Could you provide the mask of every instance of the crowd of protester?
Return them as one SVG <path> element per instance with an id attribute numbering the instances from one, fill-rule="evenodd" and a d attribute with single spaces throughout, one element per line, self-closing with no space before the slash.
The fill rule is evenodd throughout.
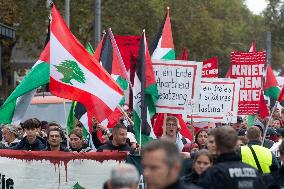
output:
<path id="1" fill-rule="evenodd" d="M 242 189 L 259 188 L 284 188 L 284 169 L 283 165 L 284 157 L 284 141 L 282 141 L 284 134 L 284 112 L 277 109 L 268 124 L 268 119 L 262 119 L 256 116 L 252 126 L 248 126 L 248 122 L 240 116 L 237 117 L 237 123 L 223 125 L 217 123 L 215 127 L 209 127 L 205 129 L 199 129 L 196 133 L 193 141 L 183 137 L 180 132 L 180 127 L 178 119 L 173 116 L 167 116 L 163 126 L 163 134 L 160 139 L 151 141 L 141 149 L 135 138 L 133 125 L 130 124 L 122 119 L 111 129 L 93 120 L 93 131 L 90 137 L 93 140 L 85 140 L 83 133 L 83 126 L 77 119 L 77 125 L 68 135 L 59 123 L 42 121 L 35 118 L 26 120 L 19 125 L 7 124 L 1 126 L 0 145 L 1 149 L 40 151 L 85 152 L 125 151 L 131 154 L 142 154 L 143 175 L 148 189 L 179 188 L 238 188 Z M 139 176 L 135 167 L 127 164 L 123 164 L 112 171 L 112 179 L 105 183 L 105 188 L 137 188 L 138 180 Z M 266 130 L 266 137 L 263 136 Z M 102 132 L 102 136 L 97 134 Z"/>

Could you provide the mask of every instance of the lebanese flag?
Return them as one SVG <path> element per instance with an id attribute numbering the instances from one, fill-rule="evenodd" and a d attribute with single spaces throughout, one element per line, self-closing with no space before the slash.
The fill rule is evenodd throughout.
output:
<path id="1" fill-rule="evenodd" d="M 57 96 L 76 101 L 82 103 L 87 109 L 89 121 L 90 123 L 92 117 L 94 117 L 100 122 L 107 118 L 112 113 L 123 97 L 123 92 L 117 84 L 107 72 L 102 67 L 96 59 L 90 55 L 84 47 L 75 37 L 68 28 L 57 9 L 53 4 L 52 11 L 52 19 L 50 29 L 50 85 L 49 85 L 51 93 Z M 90 127 L 90 132 L 92 131 L 92 127 Z"/>

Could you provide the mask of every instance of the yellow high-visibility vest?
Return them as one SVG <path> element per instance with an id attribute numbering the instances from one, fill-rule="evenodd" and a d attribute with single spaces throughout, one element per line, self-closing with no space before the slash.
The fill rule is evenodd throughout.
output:
<path id="1" fill-rule="evenodd" d="M 272 164 L 272 154 L 269 149 L 259 145 L 251 145 L 251 146 L 254 150 L 259 162 L 261 168 L 264 174 L 265 173 L 270 173 L 270 167 Z M 253 155 L 249 147 L 247 146 L 242 146 L 241 149 L 242 162 L 246 163 L 252 166 L 257 169 L 258 169 Z"/>

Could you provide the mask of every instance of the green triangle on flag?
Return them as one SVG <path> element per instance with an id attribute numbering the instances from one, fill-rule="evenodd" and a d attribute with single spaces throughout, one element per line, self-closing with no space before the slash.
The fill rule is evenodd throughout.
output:
<path id="1" fill-rule="evenodd" d="M 174 60 L 175 58 L 174 44 L 173 42 L 172 31 L 169 13 L 169 9 L 168 7 L 166 14 L 162 23 L 157 33 L 156 33 L 150 48 L 150 54 L 152 59 L 158 59 L 156 60 L 165 59 Z"/>
<path id="2" fill-rule="evenodd" d="M 267 65 L 266 74 L 265 82 L 264 87 L 264 94 L 274 100 L 277 100 L 280 93 L 280 90 L 278 82 L 272 69 L 270 65 Z"/>

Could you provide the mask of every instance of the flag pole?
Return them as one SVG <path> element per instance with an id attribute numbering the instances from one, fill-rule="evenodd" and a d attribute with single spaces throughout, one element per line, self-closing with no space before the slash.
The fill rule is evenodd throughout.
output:
<path id="1" fill-rule="evenodd" d="M 126 76 L 126 79 L 129 84 L 130 87 L 133 92 L 133 89 L 129 78 L 127 74 L 127 71 L 125 67 L 124 62 L 123 60 L 120 52 L 115 39 L 114 38 L 111 28 L 109 28 L 109 32 L 112 43 L 113 42 L 116 49 L 117 50 L 120 62 L 120 64 Z"/>
<path id="2" fill-rule="evenodd" d="M 68 128 L 67 123 L 68 125 L 68 121 L 66 107 L 66 102 L 64 98 L 63 97 L 63 101 L 64 113 L 65 117 L 66 129 L 67 127 Z M 67 148 L 69 148 L 69 141 L 67 138 Z M 68 129 L 66 130 L 67 136 L 68 134 L 69 136 Z"/>
<path id="3" fill-rule="evenodd" d="M 273 108 L 268 121 L 267 121 L 265 130 L 263 136 L 261 147 L 262 146 L 264 145 L 264 141 L 266 136 L 270 121 L 271 121 L 273 114 L 277 106 L 277 102 L 279 101 L 276 101 L 274 106 L 273 107 Z"/>
<path id="4" fill-rule="evenodd" d="M 141 148 L 142 142 L 142 126 L 146 125 L 147 121 L 147 108 L 145 102 L 145 83 L 146 85 L 145 76 L 145 50 L 146 49 L 144 49 L 144 53 L 141 58 L 142 59 L 140 63 L 141 65 L 141 98 L 141 116 L 140 133 L 140 138 L 139 144 Z M 145 29 L 143 29 L 142 36 L 143 34 L 143 38 L 142 38 L 144 41 L 141 41 L 141 43 L 144 43 L 144 47 L 145 48 L 145 45 L 146 45 L 145 40 Z"/>
<path id="5" fill-rule="evenodd" d="M 126 111 L 125 113 L 125 111 L 119 104 L 118 106 L 119 110 L 121 111 L 131 124 L 132 125 L 134 125 L 134 123 L 128 115 Z"/>

